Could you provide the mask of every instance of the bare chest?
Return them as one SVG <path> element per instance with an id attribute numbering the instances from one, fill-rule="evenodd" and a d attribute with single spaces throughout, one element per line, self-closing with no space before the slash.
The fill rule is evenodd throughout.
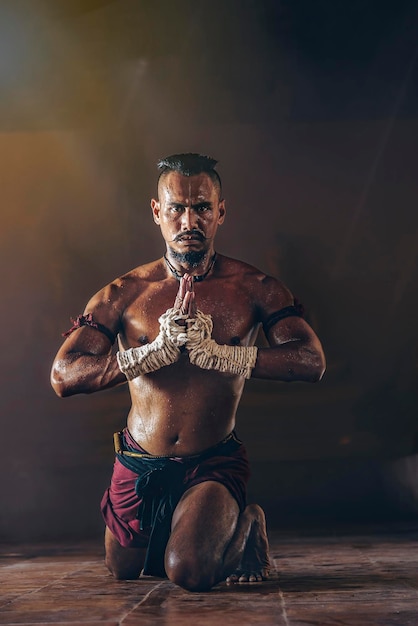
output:
<path id="1" fill-rule="evenodd" d="M 209 281 L 195 284 L 195 295 L 197 307 L 204 313 L 211 315 L 213 323 L 213 338 L 219 343 L 226 343 L 232 345 L 249 345 L 257 327 L 255 307 L 251 297 L 244 286 L 228 282 L 222 284 L 218 281 Z M 164 281 L 152 285 L 140 293 L 124 312 L 123 321 L 123 342 L 125 347 L 142 345 L 151 341 L 156 337 L 159 331 L 159 325 L 158 318 L 169 308 L 173 307 L 177 292 L 178 285 L 172 281 Z"/>

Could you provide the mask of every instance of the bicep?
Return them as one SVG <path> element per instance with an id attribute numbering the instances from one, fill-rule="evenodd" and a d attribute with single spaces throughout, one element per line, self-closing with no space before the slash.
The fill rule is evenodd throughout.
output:
<path id="1" fill-rule="evenodd" d="M 283 344 L 295 341 L 302 341 L 305 343 L 310 343 L 315 344 L 317 340 L 316 334 L 306 321 L 302 317 L 296 316 L 289 316 L 279 321 L 275 324 L 265 333 L 267 341 L 271 347 L 281 346 Z"/>
<path id="2" fill-rule="evenodd" d="M 325 359 L 320 341 L 311 327 L 301 316 L 302 311 L 298 307 L 290 291 L 278 281 L 267 277 L 264 283 L 259 301 L 260 318 L 269 347 L 259 351 L 258 359 L 254 372 L 255 376 L 289 381 L 294 380 L 302 380 L 310 382 L 314 382 L 320 379 L 325 367 Z"/>
<path id="3" fill-rule="evenodd" d="M 109 354 L 112 349 L 112 342 L 104 335 L 93 328 L 89 327 L 81 327 L 75 329 L 65 340 L 58 352 L 56 359 L 62 360 L 67 359 L 72 360 L 74 355 L 81 356 L 101 356 Z"/>
<path id="4" fill-rule="evenodd" d="M 293 295 L 287 287 L 280 281 L 272 277 L 265 276 L 261 283 L 258 295 L 258 318 L 262 325 L 265 336 L 271 346 L 280 345 L 289 341 L 305 338 L 309 335 L 310 326 L 302 319 L 303 308 L 295 299 Z"/>
<path id="5" fill-rule="evenodd" d="M 262 324 L 265 336 L 269 345 L 275 347 L 291 342 L 298 341 L 316 348 L 320 347 L 319 341 L 315 333 L 308 323 L 303 318 L 303 307 L 294 297 L 290 290 L 281 281 L 269 276 L 265 276 L 261 283 L 258 295 L 258 301 L 259 319 Z"/>
<path id="6" fill-rule="evenodd" d="M 83 314 L 79 315 L 73 322 L 73 326 L 64 335 L 66 338 L 58 354 L 62 357 L 73 354 L 97 355 L 98 356 L 108 354 L 111 350 L 113 344 L 120 329 L 120 314 L 117 306 L 108 297 L 104 289 L 90 300 L 84 310 Z"/>

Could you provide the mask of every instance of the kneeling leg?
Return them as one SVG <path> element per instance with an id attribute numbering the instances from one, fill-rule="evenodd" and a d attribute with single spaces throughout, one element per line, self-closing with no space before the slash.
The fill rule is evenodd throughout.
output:
<path id="1" fill-rule="evenodd" d="M 108 527 L 106 527 L 105 536 L 105 563 L 110 572 L 119 580 L 129 580 L 138 578 L 143 568 L 146 554 L 146 547 L 142 548 L 125 548 L 121 546 Z"/>
<path id="2" fill-rule="evenodd" d="M 185 492 L 176 508 L 173 517 L 171 535 L 166 549 L 165 566 L 168 577 L 179 586 L 192 591 L 208 590 L 236 570 L 240 570 L 239 580 L 257 580 L 267 575 L 268 565 L 268 548 L 263 511 L 256 505 L 249 505 L 241 515 L 237 503 L 228 490 L 221 484 L 213 481 L 209 481 L 195 486 Z M 260 533 L 265 533 L 261 540 L 257 537 Z"/>

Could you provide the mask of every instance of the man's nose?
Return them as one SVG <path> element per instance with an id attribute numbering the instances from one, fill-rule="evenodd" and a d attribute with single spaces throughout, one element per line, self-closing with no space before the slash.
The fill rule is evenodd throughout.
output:
<path id="1" fill-rule="evenodd" d="M 186 207 L 182 215 L 182 221 L 181 225 L 183 230 L 187 231 L 191 230 L 195 227 L 196 223 L 196 216 L 194 211 L 187 207 Z"/>

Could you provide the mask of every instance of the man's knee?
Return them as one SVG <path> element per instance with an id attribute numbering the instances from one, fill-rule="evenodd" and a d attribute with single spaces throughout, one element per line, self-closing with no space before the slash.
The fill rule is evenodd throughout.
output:
<path id="1" fill-rule="evenodd" d="M 208 567 L 208 563 L 199 563 L 197 558 L 192 555 L 179 555 L 175 549 L 167 549 L 165 559 L 165 567 L 167 575 L 170 581 L 189 591 L 194 591 L 198 592 L 210 590 L 217 582 L 215 574 L 215 568 Z"/>
<path id="2" fill-rule="evenodd" d="M 106 527 L 105 540 L 105 565 L 112 575 L 118 580 L 131 580 L 139 578 L 143 565 L 145 549 L 123 548 L 112 534 L 110 530 Z"/>
<path id="3" fill-rule="evenodd" d="M 247 505 L 242 514 L 241 513 L 242 518 L 247 519 L 248 521 L 257 523 L 261 524 L 265 523 L 265 515 L 263 509 L 257 504 L 252 503 L 252 504 Z"/>
<path id="4" fill-rule="evenodd" d="M 115 561 L 107 556 L 105 558 L 105 564 L 110 573 L 113 575 L 116 580 L 133 580 L 138 579 L 141 571 L 137 564 L 133 565 L 132 563 L 127 564 Z"/>

